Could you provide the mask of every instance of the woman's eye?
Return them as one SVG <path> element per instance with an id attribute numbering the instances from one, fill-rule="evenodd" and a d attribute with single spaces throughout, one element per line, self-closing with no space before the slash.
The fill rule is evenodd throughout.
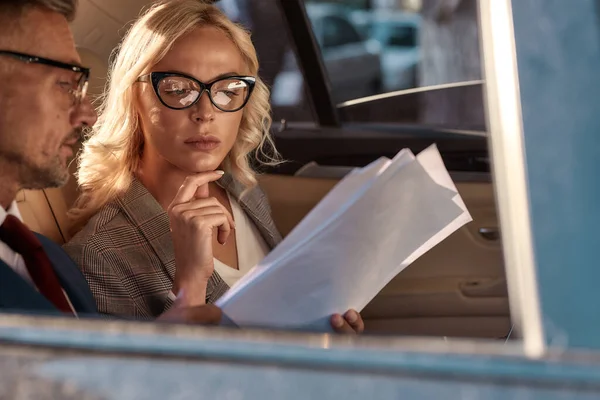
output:
<path id="1" fill-rule="evenodd" d="M 181 96 L 186 94 L 190 91 L 187 89 L 169 89 L 171 90 L 166 90 L 166 93 L 169 95 Z"/>
<path id="2" fill-rule="evenodd" d="M 231 97 L 238 96 L 238 93 L 234 91 L 224 90 L 219 91 L 219 92 L 227 96 L 227 97 Z"/>

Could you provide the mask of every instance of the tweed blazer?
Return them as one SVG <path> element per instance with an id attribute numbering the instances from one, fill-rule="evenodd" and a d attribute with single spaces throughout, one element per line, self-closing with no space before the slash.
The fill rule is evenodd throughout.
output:
<path id="1" fill-rule="evenodd" d="M 173 305 L 168 295 L 172 288 L 175 272 L 175 259 L 168 215 L 140 181 L 134 178 L 129 188 L 125 193 L 106 205 L 63 247 L 80 268 L 88 282 L 97 304 L 100 313 L 121 317 L 148 318 L 156 317 Z M 240 199 L 244 187 L 227 173 L 218 182 L 240 205 L 254 223 L 271 249 L 281 241 L 281 237 L 271 217 L 271 212 L 265 194 L 257 187 L 249 191 Z M 230 288 L 215 271 L 209 280 L 206 296 L 207 303 L 213 303 Z"/>

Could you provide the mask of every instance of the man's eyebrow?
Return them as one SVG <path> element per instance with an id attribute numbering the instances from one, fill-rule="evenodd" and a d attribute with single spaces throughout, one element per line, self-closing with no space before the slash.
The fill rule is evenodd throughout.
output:
<path id="1" fill-rule="evenodd" d="M 69 58 L 67 59 L 49 59 L 52 60 L 57 61 L 65 65 L 66 66 L 70 66 L 82 68 L 86 68 L 81 62 L 73 58 Z"/>
<path id="2" fill-rule="evenodd" d="M 80 59 L 70 58 L 69 58 L 67 62 L 69 64 L 82 68 L 87 68 L 81 61 Z"/>

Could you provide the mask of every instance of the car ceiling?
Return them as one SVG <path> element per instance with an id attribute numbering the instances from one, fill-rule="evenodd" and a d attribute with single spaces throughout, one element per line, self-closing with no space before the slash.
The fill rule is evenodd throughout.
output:
<path id="1" fill-rule="evenodd" d="M 77 46 L 86 48 L 94 52 L 103 60 L 108 62 L 111 53 L 126 32 L 132 22 L 139 16 L 142 9 L 144 9 L 154 2 L 154 0 L 79 0 L 78 12 L 75 21 L 71 24 Z"/>

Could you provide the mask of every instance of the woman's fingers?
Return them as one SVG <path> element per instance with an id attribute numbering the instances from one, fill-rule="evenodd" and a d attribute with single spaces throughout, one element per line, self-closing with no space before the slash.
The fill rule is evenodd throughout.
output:
<path id="1" fill-rule="evenodd" d="M 364 322 L 360 314 L 356 311 L 352 309 L 349 309 L 344 315 L 344 319 L 356 333 L 361 333 L 364 331 L 365 325 L 364 327 Z"/>
<path id="2" fill-rule="evenodd" d="M 338 314 L 333 314 L 330 320 L 330 322 L 332 327 L 336 333 L 354 334 L 356 333 L 354 330 L 342 316 Z"/>
<path id="3" fill-rule="evenodd" d="M 181 224 L 195 227 L 196 230 L 203 230 L 207 231 L 217 228 L 217 239 L 219 243 L 225 244 L 233 228 L 235 228 L 235 222 L 229 210 L 224 206 L 214 197 L 208 198 L 208 183 L 217 180 L 223 175 L 223 171 L 211 171 L 188 176 L 178 191 L 168 210 L 171 223 L 177 225 Z"/>
<path id="4" fill-rule="evenodd" d="M 198 186 L 193 196 L 194 198 L 199 199 L 208 198 L 209 196 L 209 187 L 208 183 L 206 183 Z"/>
<path id="5" fill-rule="evenodd" d="M 344 315 L 336 314 L 332 315 L 330 322 L 334 330 L 338 333 L 361 334 L 364 330 L 364 323 L 360 313 L 352 309 L 347 311 Z"/>
<path id="6" fill-rule="evenodd" d="M 203 223 L 210 224 L 214 228 L 215 226 L 218 230 L 217 239 L 220 244 L 224 245 L 228 239 L 232 229 L 229 220 L 225 214 L 219 213 L 221 214 L 215 214 L 205 215 L 201 216 Z"/>
<path id="7" fill-rule="evenodd" d="M 190 208 L 200 208 L 205 207 L 209 205 L 215 205 L 221 208 L 230 221 L 231 226 L 235 228 L 235 223 L 233 217 L 226 207 L 215 198 L 212 198 L 195 200 L 188 203 Z"/>
<path id="8" fill-rule="evenodd" d="M 187 176 L 182 185 L 179 189 L 169 208 L 169 209 L 178 204 L 188 202 L 196 197 L 199 187 L 206 186 L 206 190 L 202 189 L 200 194 L 204 197 L 208 197 L 208 183 L 220 179 L 223 175 L 223 171 L 210 171 Z"/>
<path id="9" fill-rule="evenodd" d="M 188 209 L 181 212 L 181 217 L 182 215 L 183 220 L 190 220 L 195 217 L 205 215 L 220 214 L 224 214 L 222 207 L 214 205 L 216 206 L 209 206 L 201 208 Z"/>
<path id="10" fill-rule="evenodd" d="M 218 242 L 222 245 L 225 245 L 231 233 L 231 228 L 225 226 L 226 225 L 220 225 L 218 228 L 217 238 Z"/>
<path id="11" fill-rule="evenodd" d="M 232 228 L 231 223 L 226 214 L 224 214 L 220 208 L 215 207 L 215 213 L 211 213 L 205 209 L 193 210 L 186 211 L 185 219 L 187 223 L 194 227 L 193 229 L 199 231 L 205 230 L 207 232 L 212 232 L 212 228 L 217 228 L 218 232 L 217 239 L 220 244 L 225 244 L 231 232 Z"/>
<path id="12" fill-rule="evenodd" d="M 186 215 L 184 214 L 190 211 L 204 209 L 209 209 L 212 211 L 206 214 L 212 214 L 217 213 L 215 207 L 219 208 L 227 217 L 229 221 L 232 228 L 235 228 L 235 222 L 231 214 L 226 207 L 221 204 L 216 198 L 208 198 L 206 199 L 200 199 L 191 201 L 187 203 L 179 204 L 173 207 L 171 211 L 175 214 Z"/>

